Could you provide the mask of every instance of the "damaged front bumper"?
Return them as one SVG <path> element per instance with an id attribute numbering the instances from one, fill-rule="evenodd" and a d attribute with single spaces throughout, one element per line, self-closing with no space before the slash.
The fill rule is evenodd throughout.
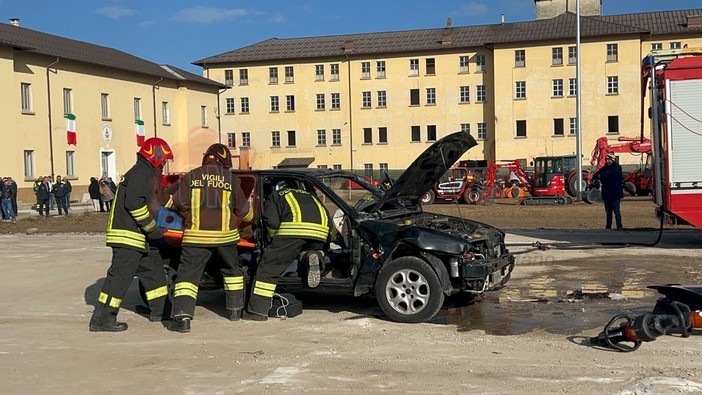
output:
<path id="1" fill-rule="evenodd" d="M 462 282 L 461 288 L 464 292 L 479 293 L 497 289 L 505 285 L 509 279 L 514 268 L 515 262 L 515 257 L 510 253 L 506 253 L 498 258 L 475 260 L 466 262 L 458 267 L 459 271 L 459 276 Z"/>

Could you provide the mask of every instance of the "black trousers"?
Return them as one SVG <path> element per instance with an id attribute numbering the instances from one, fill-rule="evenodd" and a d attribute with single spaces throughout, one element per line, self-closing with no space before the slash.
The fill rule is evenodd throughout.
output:
<path id="1" fill-rule="evenodd" d="M 603 200 L 606 216 L 606 228 L 609 229 L 612 227 L 612 216 L 614 216 L 617 229 L 623 228 L 621 215 L 620 206 L 621 199 L 614 199 L 612 200 Z"/>
<path id="2" fill-rule="evenodd" d="M 49 200 L 47 197 L 46 199 L 40 200 L 38 202 L 38 211 L 40 215 L 49 216 Z"/>
<path id="3" fill-rule="evenodd" d="M 173 318 L 183 317 L 194 318 L 196 304 L 199 285 L 205 266 L 215 252 L 220 258 L 224 285 L 226 310 L 242 309 L 244 305 L 245 285 L 244 271 L 240 265 L 237 245 L 227 245 L 214 247 L 205 247 L 183 246 L 174 291 Z"/>
<path id="4" fill-rule="evenodd" d="M 271 305 L 271 300 L 275 291 L 280 275 L 292 262 L 302 250 L 323 250 L 325 243 L 319 240 L 305 239 L 301 239 L 289 237 L 274 237 L 270 245 L 266 248 L 258 265 L 248 305 L 248 311 L 262 315 L 267 315 Z"/>
<path id="5" fill-rule="evenodd" d="M 107 274 L 99 297 L 97 306 L 93 313 L 92 318 L 99 322 L 115 321 L 122 301 L 135 275 L 137 275 L 145 290 L 146 298 L 153 315 L 161 315 L 167 318 L 171 313 L 167 310 L 171 303 L 166 303 L 168 296 L 168 289 L 162 261 L 157 248 L 149 246 L 149 252 L 143 252 L 129 248 L 117 247 L 112 247 L 112 262 Z"/>
<path id="6" fill-rule="evenodd" d="M 56 203 L 59 215 L 66 214 L 68 214 L 67 197 L 65 196 L 55 196 Z"/>

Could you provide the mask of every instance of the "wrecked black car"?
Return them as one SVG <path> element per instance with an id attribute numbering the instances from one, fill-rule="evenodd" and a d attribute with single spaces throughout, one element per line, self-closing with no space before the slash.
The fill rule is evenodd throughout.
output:
<path id="1" fill-rule="evenodd" d="M 328 247 L 324 252 L 322 278 L 314 292 L 344 292 L 357 296 L 372 293 L 386 316 L 393 321 L 408 323 L 424 322 L 433 318 L 441 308 L 447 295 L 476 295 L 499 288 L 507 282 L 514 267 L 514 258 L 505 247 L 504 232 L 485 224 L 462 218 L 423 212 L 420 200 L 448 168 L 477 143 L 468 133 L 459 132 L 447 136 L 436 142 L 414 161 L 386 191 L 353 174 L 338 170 L 314 169 L 233 170 L 240 179 L 243 190 L 250 198 L 256 216 L 251 228 L 243 230 L 239 250 L 242 260 L 253 273 L 257 261 L 270 241 L 261 217 L 263 201 L 278 182 L 284 181 L 318 195 L 333 217 L 334 227 Z M 292 262 L 280 278 L 279 287 L 293 293 L 303 285 L 298 264 L 304 265 L 304 254 L 299 261 Z M 210 281 L 219 277 L 216 265 L 205 269 Z M 362 188 L 348 188 L 353 184 Z"/>

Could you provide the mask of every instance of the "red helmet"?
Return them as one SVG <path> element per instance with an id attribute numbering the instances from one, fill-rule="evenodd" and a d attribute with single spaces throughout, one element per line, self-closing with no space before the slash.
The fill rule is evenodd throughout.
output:
<path id="1" fill-rule="evenodd" d="M 173 160 L 174 158 L 171 148 L 165 140 L 157 137 L 153 137 L 144 141 L 138 153 L 140 155 L 149 161 L 154 168 L 161 167 L 167 159 Z"/>
<path id="2" fill-rule="evenodd" d="M 228 147 L 223 144 L 219 143 L 215 143 L 210 146 L 207 150 L 204 155 L 202 164 L 204 165 L 208 162 L 216 161 L 216 162 L 226 169 L 230 169 L 233 165 L 231 153 Z"/>

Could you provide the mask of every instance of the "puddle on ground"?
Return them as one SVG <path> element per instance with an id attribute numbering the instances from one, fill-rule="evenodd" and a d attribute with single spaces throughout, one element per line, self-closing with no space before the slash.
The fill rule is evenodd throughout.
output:
<path id="1" fill-rule="evenodd" d="M 690 257 L 617 255 L 611 256 L 553 262 L 548 272 L 541 271 L 532 275 L 522 276 L 518 275 L 519 261 L 515 269 L 515 274 L 504 289 L 483 294 L 479 301 L 468 306 L 443 309 L 433 322 L 457 325 L 458 331 L 481 330 L 493 335 L 515 335 L 537 330 L 553 333 L 571 335 L 602 328 L 613 316 L 624 313 L 636 315 L 651 311 L 660 295 L 655 290 L 647 289 L 649 285 L 670 283 L 689 284 L 702 282 L 700 278 L 692 278 L 688 275 L 691 264 L 699 268 L 700 263 Z M 596 297 L 573 301 L 566 296 L 574 291 L 582 291 L 587 295 L 606 293 L 624 295 L 625 301 Z"/>

